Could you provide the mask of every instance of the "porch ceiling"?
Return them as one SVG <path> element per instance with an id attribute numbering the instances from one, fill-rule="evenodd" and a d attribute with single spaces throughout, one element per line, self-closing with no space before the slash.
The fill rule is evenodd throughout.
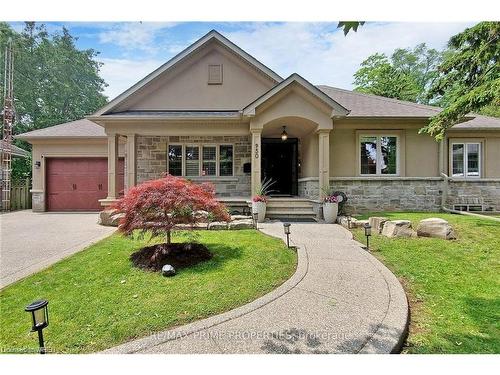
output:
<path id="1" fill-rule="evenodd" d="M 262 137 L 276 138 L 280 137 L 283 130 L 283 126 L 286 126 L 286 130 L 290 138 L 300 138 L 305 136 L 313 131 L 317 129 L 317 124 L 312 121 L 308 120 L 304 118 L 296 117 L 283 117 L 271 121 L 264 126 L 262 132 Z"/>

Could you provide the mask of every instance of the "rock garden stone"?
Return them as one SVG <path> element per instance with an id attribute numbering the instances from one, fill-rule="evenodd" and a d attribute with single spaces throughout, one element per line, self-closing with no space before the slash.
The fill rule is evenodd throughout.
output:
<path id="1" fill-rule="evenodd" d="M 239 220 L 243 220 L 248 219 L 252 220 L 252 217 L 247 215 L 232 215 L 231 218 L 232 221 Z"/>
<path id="2" fill-rule="evenodd" d="M 162 267 L 162 271 L 161 271 L 163 276 L 167 277 L 174 276 L 176 273 L 176 271 L 174 267 L 168 264 L 167 264 Z"/>
<path id="3" fill-rule="evenodd" d="M 255 226 L 253 226 L 253 221 L 250 219 L 243 219 L 241 220 L 235 220 L 229 223 L 229 229 L 233 230 L 242 229 L 251 229 Z"/>
<path id="4" fill-rule="evenodd" d="M 211 230 L 223 230 L 228 229 L 228 224 L 225 222 L 211 222 L 210 224 L 209 222 L 208 229 Z"/>
<path id="5" fill-rule="evenodd" d="M 365 224 L 369 223 L 369 220 L 358 220 L 353 218 L 352 220 L 351 218 L 351 228 L 363 228 Z"/>
<path id="6" fill-rule="evenodd" d="M 117 210 L 113 209 L 107 209 L 102 211 L 99 214 L 98 220 L 98 224 L 105 226 L 112 226 L 117 227 L 119 224 L 120 219 L 125 215 Z"/>
<path id="7" fill-rule="evenodd" d="M 372 230 L 379 234 L 381 233 L 384 225 L 389 219 L 386 217 L 370 217 L 369 219 L 369 223 L 372 228 Z"/>
<path id="8" fill-rule="evenodd" d="M 407 220 L 396 220 L 392 221 L 385 221 L 381 234 L 387 237 L 393 238 L 396 237 L 417 237 L 417 234 L 412 228 L 411 222 Z"/>
<path id="9" fill-rule="evenodd" d="M 423 237 L 428 237 L 439 238 L 447 240 L 457 239 L 452 227 L 446 220 L 439 218 L 429 218 L 420 221 L 417 227 L 417 232 L 418 236 Z"/>

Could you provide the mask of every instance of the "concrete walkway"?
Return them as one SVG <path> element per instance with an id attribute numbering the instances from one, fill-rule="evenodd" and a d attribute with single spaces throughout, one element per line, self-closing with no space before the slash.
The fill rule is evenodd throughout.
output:
<path id="1" fill-rule="evenodd" d="M 97 224 L 97 213 L 35 213 L 29 210 L 0 214 L 0 288 L 47 267 L 60 260 L 83 249 L 93 243 L 113 233 L 117 229 L 112 227 L 104 227 Z"/>
<path id="2" fill-rule="evenodd" d="M 124 344 L 106 351 L 110 353 L 389 353 L 399 350 L 405 335 L 408 322 L 408 308 L 406 296 L 400 283 L 389 270 L 352 240 L 351 233 L 338 225 L 320 224 L 303 224 L 293 223 L 291 239 L 298 248 L 299 261 L 296 273 L 279 288 L 253 302 L 232 311 Z M 281 238 L 283 229 L 281 223 L 260 224 L 262 232 Z"/>

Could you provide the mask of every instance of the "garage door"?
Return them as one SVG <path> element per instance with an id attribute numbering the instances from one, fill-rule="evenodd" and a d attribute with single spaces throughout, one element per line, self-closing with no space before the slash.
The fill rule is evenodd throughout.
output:
<path id="1" fill-rule="evenodd" d="M 48 211 L 97 211 L 102 209 L 99 200 L 107 197 L 107 191 L 108 187 L 107 178 L 107 158 L 48 158 L 46 170 L 47 208 Z M 118 167 L 119 175 L 118 191 L 123 192 L 124 174 L 124 160 L 120 158 Z"/>

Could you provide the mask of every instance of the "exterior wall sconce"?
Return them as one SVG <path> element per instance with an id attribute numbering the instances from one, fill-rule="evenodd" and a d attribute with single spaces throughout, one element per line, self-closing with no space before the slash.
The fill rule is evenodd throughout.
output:
<path id="1" fill-rule="evenodd" d="M 290 228 L 291 224 L 289 223 L 283 223 L 284 232 L 287 238 L 287 247 L 290 248 L 289 238 L 290 234 Z"/>
<path id="2" fill-rule="evenodd" d="M 35 161 L 35 167 L 36 169 L 40 169 L 41 165 L 41 162 L 39 161 Z"/>
<path id="3" fill-rule="evenodd" d="M 286 126 L 283 126 L 283 132 L 281 134 L 281 139 L 282 141 L 286 141 L 288 139 L 288 135 L 286 131 Z"/>
<path id="4" fill-rule="evenodd" d="M 364 228 L 366 239 L 366 244 L 367 242 L 366 248 L 369 252 L 369 238 L 371 235 L 371 227 L 367 222 L 365 225 L 364 223 Z"/>
<path id="5" fill-rule="evenodd" d="M 39 340 L 40 354 L 44 354 L 46 353 L 44 345 L 43 333 L 43 329 L 49 325 L 48 306 L 48 300 L 39 300 L 33 302 L 25 308 L 25 312 L 30 312 L 32 315 L 32 328 L 31 332 L 37 331 Z"/>

